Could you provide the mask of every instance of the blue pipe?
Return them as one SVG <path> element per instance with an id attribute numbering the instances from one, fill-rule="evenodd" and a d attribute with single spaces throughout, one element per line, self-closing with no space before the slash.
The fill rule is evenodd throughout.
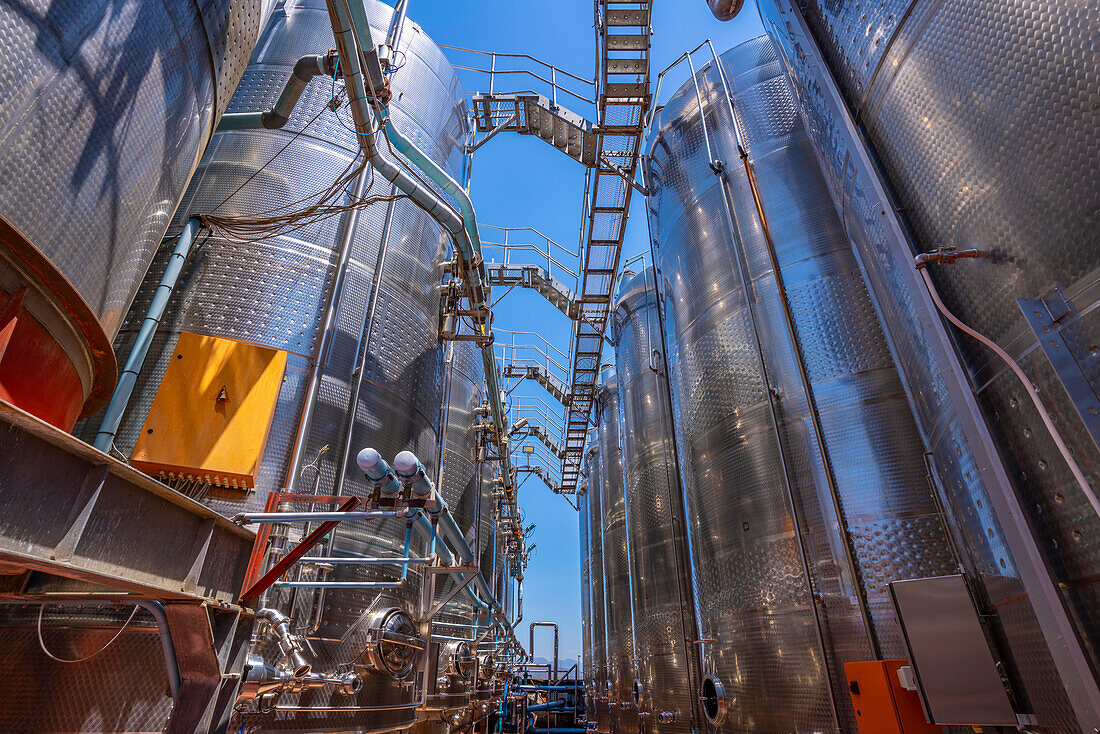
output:
<path id="1" fill-rule="evenodd" d="M 125 412 L 129 404 L 137 379 L 146 359 L 157 329 L 194 242 L 195 236 L 201 226 L 198 218 L 189 218 L 183 228 L 141 326 L 93 443 L 94 447 L 106 453 L 112 446 Z"/>
<path id="2" fill-rule="evenodd" d="M 406 531 L 405 535 L 403 557 L 407 558 L 410 550 L 412 531 L 412 522 L 406 522 Z M 407 580 L 408 564 L 404 563 L 402 566 L 402 571 L 401 580 Z"/>

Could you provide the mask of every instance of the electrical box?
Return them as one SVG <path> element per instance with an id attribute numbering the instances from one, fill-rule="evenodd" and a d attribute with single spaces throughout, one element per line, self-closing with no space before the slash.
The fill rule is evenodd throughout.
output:
<path id="1" fill-rule="evenodd" d="M 907 660 L 849 662 L 844 666 L 849 685 L 849 691 L 860 734 L 941 734 L 941 728 L 927 722 L 917 693 L 902 686 L 897 670 L 909 665 Z"/>
<path id="2" fill-rule="evenodd" d="M 216 486 L 243 489 L 253 488 L 281 387 L 287 358 L 286 352 L 239 341 L 184 332 L 180 337 L 131 457 L 132 464 L 145 473 L 168 480 L 195 480 Z"/>

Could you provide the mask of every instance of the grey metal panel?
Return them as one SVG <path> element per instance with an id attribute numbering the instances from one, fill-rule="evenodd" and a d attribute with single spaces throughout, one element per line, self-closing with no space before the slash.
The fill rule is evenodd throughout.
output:
<path id="1" fill-rule="evenodd" d="M 920 283 L 911 279 L 911 246 L 887 210 L 895 205 L 919 250 L 948 245 L 997 250 L 1010 257 L 998 264 L 978 260 L 932 270 L 945 302 L 962 320 L 995 340 L 1017 359 L 1039 391 L 1086 474 L 1097 477 L 1100 459 L 1082 422 L 1016 306 L 1016 299 L 1040 297 L 1058 284 L 1074 303 L 1063 330 L 1095 389 L 1089 345 L 1095 342 L 1095 233 L 1086 214 L 1097 202 L 1097 125 L 1081 122 L 1094 116 L 1096 16 L 1078 2 L 949 4 L 915 1 L 894 16 L 878 73 L 867 77 L 861 92 L 849 82 L 849 70 L 864 63 L 854 36 L 837 35 L 836 13 L 856 13 L 854 2 L 802 3 L 811 36 L 786 2 L 761 3 L 761 13 L 794 76 L 796 94 L 833 197 L 849 231 L 904 375 L 971 578 L 980 578 L 990 599 L 997 597 L 1001 579 L 1027 586 L 1039 617 L 1027 608 L 992 616 L 1022 706 L 1036 713 L 1041 725 L 1074 732 L 1086 720 L 1075 718 L 1065 688 L 1096 715 L 1097 554 L 1084 539 L 1100 533 L 1100 520 L 1091 512 L 1014 376 L 992 354 L 963 335 L 956 340 L 968 373 L 954 367 L 952 348 Z M 882 169 L 875 170 L 849 118 L 856 115 Z M 1043 151 L 1038 166 L 1014 154 L 1021 150 Z M 871 12 L 868 31 L 886 26 Z M 1076 658 L 1074 637 L 1084 637 L 1084 651 Z M 847 101 L 833 96 L 831 73 Z M 887 195 L 877 177 L 882 172 L 893 190 Z M 829 70 L 819 67 L 817 44 Z M 998 453 L 984 436 L 989 432 L 997 442 Z"/>
<path id="2" fill-rule="evenodd" d="M 682 495 L 675 458 L 653 268 L 649 267 L 625 280 L 614 310 L 613 332 L 622 417 L 623 470 L 626 486 L 626 506 L 634 619 L 634 641 L 638 676 L 643 692 L 639 702 L 642 731 L 689 732 L 699 726 L 694 717 L 698 671 L 693 668 L 692 579 L 688 568 Z M 658 724 L 659 716 L 673 714 L 676 718 L 668 723 Z"/>
<path id="3" fill-rule="evenodd" d="M 637 676 L 636 655 L 634 645 L 633 594 L 630 576 L 629 549 L 630 537 L 628 533 L 623 466 L 619 385 L 613 368 L 606 368 L 602 371 L 597 397 L 597 433 L 600 467 L 603 558 L 605 581 L 607 652 L 607 666 L 610 725 L 614 732 L 633 731 L 638 727 L 637 707 L 633 698 L 633 685 Z"/>
<path id="4" fill-rule="evenodd" d="M 965 581 L 961 575 L 953 575 L 896 582 L 890 585 L 892 598 L 905 633 L 909 660 L 913 665 L 928 720 L 940 724 L 1016 726 L 1018 722 L 991 654 Z"/>
<path id="5" fill-rule="evenodd" d="M 650 159 L 650 213 L 665 305 L 675 425 L 689 510 L 704 638 L 717 640 L 707 662 L 731 692 L 731 727 L 767 731 L 854 726 L 842 666 L 847 661 L 899 656 L 905 653 L 887 595 L 887 581 L 950 572 L 956 567 L 939 512 L 926 481 L 921 442 L 886 342 L 774 49 L 763 36 L 733 48 L 721 60 L 771 239 L 771 252 L 739 152 L 722 80 L 712 63 L 698 74 L 713 155 L 725 163 L 720 179 L 710 170 L 694 88 L 689 82 L 657 117 Z M 748 298 L 739 277 L 742 268 L 752 291 Z"/>
<path id="6" fill-rule="evenodd" d="M 0 75 L 0 168 L 6 172 L 0 184 L 0 213 L 24 233 L 73 284 L 98 315 L 107 335 L 113 338 L 147 270 L 215 124 L 251 53 L 272 0 L 225 0 L 148 2 L 36 0 L 0 6 L 0 38 L 5 70 Z"/>

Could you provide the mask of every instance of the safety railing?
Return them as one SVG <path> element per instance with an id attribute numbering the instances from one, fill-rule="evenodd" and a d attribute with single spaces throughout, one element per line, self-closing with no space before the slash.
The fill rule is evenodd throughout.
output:
<path id="1" fill-rule="evenodd" d="M 525 418 L 530 422 L 540 426 L 542 430 L 556 441 L 560 441 L 563 436 L 564 426 L 563 407 L 558 403 L 556 407 L 539 397 L 524 395 L 513 395 L 509 401 L 507 412 L 510 425 L 514 425 L 521 419 Z"/>
<path id="2" fill-rule="evenodd" d="M 506 377 L 511 368 L 522 371 L 531 366 L 537 367 L 550 377 L 559 380 L 567 387 L 569 372 L 567 367 L 569 355 L 536 332 L 526 331 L 513 331 L 505 329 L 495 329 L 497 357 Z"/>
<path id="3" fill-rule="evenodd" d="M 555 107 L 558 103 L 559 95 L 595 106 L 596 81 L 579 76 L 528 54 L 520 54 L 492 52 L 439 44 L 443 48 L 452 52 L 449 56 L 454 68 L 488 77 L 488 94 L 540 94 L 550 98 Z M 506 85 L 517 77 L 536 82 L 536 89 L 514 89 Z M 467 65 L 454 62 L 465 58 L 472 59 Z M 508 80 L 498 84 L 498 76 Z M 470 54 L 465 57 L 460 54 Z"/>
<path id="4" fill-rule="evenodd" d="M 482 233 L 482 254 L 488 264 L 499 264 L 507 266 L 534 265 L 545 267 L 548 275 L 575 291 L 577 284 L 580 254 L 579 249 L 566 247 L 536 229 L 529 227 L 501 227 L 492 225 L 480 224 L 479 229 Z M 503 295 L 496 298 L 498 302 Z"/>

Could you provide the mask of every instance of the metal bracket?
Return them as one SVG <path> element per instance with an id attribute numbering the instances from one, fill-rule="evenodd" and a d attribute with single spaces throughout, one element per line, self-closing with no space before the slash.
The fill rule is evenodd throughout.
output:
<path id="1" fill-rule="evenodd" d="M 1058 378 L 1086 427 L 1095 445 L 1100 449 L 1100 399 L 1065 338 L 1060 322 L 1073 313 L 1073 307 L 1058 288 L 1046 297 L 1039 299 L 1017 299 L 1025 319 L 1035 334 L 1039 345 L 1051 364 Z"/>
<path id="2" fill-rule="evenodd" d="M 474 569 L 474 572 L 469 574 L 459 583 L 455 587 L 445 598 L 431 609 L 425 621 L 432 619 L 457 596 L 460 592 L 470 584 L 475 577 L 477 569 Z M 431 571 L 439 572 L 439 569 L 427 569 Z"/>

